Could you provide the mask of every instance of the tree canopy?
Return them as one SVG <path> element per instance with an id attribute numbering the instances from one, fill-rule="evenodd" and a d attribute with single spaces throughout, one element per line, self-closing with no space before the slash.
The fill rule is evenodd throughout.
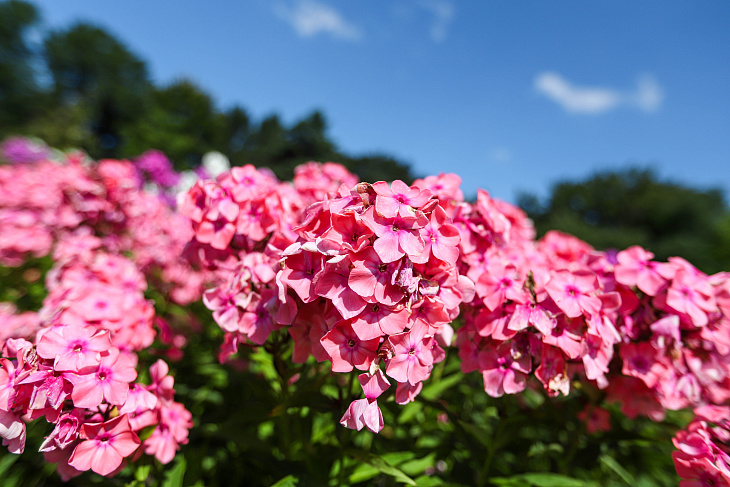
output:
<path id="1" fill-rule="evenodd" d="M 550 195 L 544 202 L 532 195 L 522 195 L 519 203 L 533 220 L 540 235 L 551 229 L 561 230 L 583 239 L 599 249 L 615 248 L 622 249 L 632 245 L 640 245 L 652 251 L 658 259 L 666 260 L 670 256 L 679 255 L 691 261 L 705 271 L 712 272 L 728 268 L 729 261 L 730 229 L 728 209 L 721 191 L 716 189 L 700 190 L 687 187 L 677 183 L 660 180 L 653 170 L 645 168 L 632 168 L 627 170 L 599 172 L 582 181 L 563 181 L 554 186 Z"/>

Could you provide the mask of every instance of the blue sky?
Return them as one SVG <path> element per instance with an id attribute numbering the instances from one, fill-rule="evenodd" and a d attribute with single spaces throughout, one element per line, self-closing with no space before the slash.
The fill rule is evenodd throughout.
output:
<path id="1" fill-rule="evenodd" d="M 148 62 L 154 81 L 164 83 L 189 78 L 213 96 L 221 109 L 240 103 L 258 120 L 274 112 L 290 123 L 319 108 L 327 115 L 330 137 L 347 153 L 385 152 L 409 163 L 419 175 L 453 172 L 461 175 L 467 196 L 483 187 L 497 197 L 514 202 L 521 191 L 546 196 L 551 185 L 559 180 L 584 178 L 596 170 L 624 168 L 631 164 L 652 165 L 661 177 L 701 188 L 720 187 L 730 196 L 730 5 L 725 1 L 597 1 L 525 2 L 445 0 L 253 0 L 249 1 L 141 0 L 37 0 L 46 28 L 61 28 L 78 19 L 101 25 L 127 43 L 131 50 Z"/>

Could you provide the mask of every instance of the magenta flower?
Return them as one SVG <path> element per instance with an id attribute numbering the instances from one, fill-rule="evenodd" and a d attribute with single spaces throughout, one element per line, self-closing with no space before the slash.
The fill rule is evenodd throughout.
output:
<path id="1" fill-rule="evenodd" d="M 0 409 L 0 438 L 2 438 L 2 445 L 8 447 L 9 452 L 16 454 L 20 454 L 24 451 L 26 436 L 26 426 L 22 419 L 16 414 Z"/>
<path id="2" fill-rule="evenodd" d="M 450 220 L 443 208 L 438 206 L 432 211 L 429 223 L 419 231 L 425 245 L 424 251 L 420 254 L 412 257 L 413 262 L 420 263 L 427 263 L 431 254 L 438 259 L 454 266 L 460 254 L 459 245 L 461 238 L 458 229 L 450 223 Z"/>
<path id="3" fill-rule="evenodd" d="M 132 432 L 126 415 L 122 415 L 103 423 L 87 423 L 81 426 L 80 436 L 85 440 L 78 444 L 72 454 L 68 463 L 79 471 L 86 471 L 90 469 L 99 474 L 105 476 L 115 471 L 121 464 L 124 458 L 129 456 L 136 451 L 140 444 L 140 440 L 134 432 Z"/>
<path id="4" fill-rule="evenodd" d="M 374 233 L 363 223 L 355 212 L 349 212 L 344 214 L 333 213 L 331 217 L 331 228 L 321 237 L 335 242 L 344 248 L 353 253 L 361 251 L 370 243 L 369 239 Z"/>
<path id="5" fill-rule="evenodd" d="M 481 351 L 479 355 L 479 367 L 482 372 L 485 390 L 491 397 L 500 397 L 505 394 L 515 394 L 525 389 L 527 375 L 531 369 L 531 355 L 513 347 L 508 342 L 496 348 L 490 347 Z"/>
<path id="6" fill-rule="evenodd" d="M 284 283 L 291 287 L 305 304 L 317 298 L 315 291 L 315 285 L 316 279 L 320 276 L 323 266 L 323 260 L 322 255 L 316 253 L 303 251 L 286 256 L 283 264 L 284 268 L 279 278 Z"/>
<path id="7" fill-rule="evenodd" d="M 361 340 L 367 340 L 380 337 L 382 335 L 391 335 L 402 332 L 406 327 L 408 323 L 408 311 L 402 306 L 392 307 L 377 303 L 368 304 L 360 315 L 352 319 L 352 328 Z"/>
<path id="8" fill-rule="evenodd" d="M 546 346 L 542 346 L 540 366 L 535 370 L 535 376 L 542 382 L 547 393 L 552 397 L 556 396 L 561 392 L 566 396 L 570 390 L 570 380 L 568 375 L 563 353 L 557 348 Z"/>
<path id="9" fill-rule="evenodd" d="M 625 250 L 620 252 L 616 256 L 618 263 L 615 267 L 615 277 L 616 281 L 627 286 L 635 286 L 645 293 L 651 296 L 656 296 L 667 283 L 658 270 L 661 266 L 666 265 L 650 260 L 655 256 L 651 253 L 638 246 L 632 246 Z"/>
<path id="10" fill-rule="evenodd" d="M 348 280 L 350 272 L 349 266 L 350 262 L 346 257 L 326 264 L 323 273 L 315 286 L 316 293 L 320 296 L 330 299 L 344 319 L 353 318 L 365 309 L 366 301 L 349 287 Z"/>
<path id="11" fill-rule="evenodd" d="M 327 352 L 333 365 L 332 371 L 337 372 L 348 372 L 352 371 L 354 367 L 360 370 L 368 370 L 372 362 L 375 358 L 379 343 L 379 339 L 375 338 L 368 340 L 361 340 L 354 331 L 349 323 L 345 321 L 338 324 L 321 339 L 321 344 Z"/>
<path id="12" fill-rule="evenodd" d="M 39 369 L 29 375 L 19 382 L 19 384 L 32 384 L 32 390 L 28 407 L 31 409 L 42 409 L 48 407 L 55 409 L 59 409 L 62 405 L 65 399 L 71 394 L 72 390 L 71 382 L 75 376 L 71 373 L 56 372 L 48 366 L 42 365 Z"/>
<path id="13" fill-rule="evenodd" d="M 378 434 L 382 429 L 384 425 L 381 411 L 377 405 L 377 401 L 364 398 L 352 402 L 343 416 L 340 420 L 340 424 L 348 428 L 359 431 L 365 426 L 371 431 Z"/>
<path id="14" fill-rule="evenodd" d="M 72 444 L 78 438 L 80 426 L 83 419 L 83 412 L 79 409 L 75 409 L 69 413 L 61 415 L 54 429 L 50 435 L 46 437 L 44 441 L 41 445 L 39 451 L 44 452 L 52 451 L 56 449 L 63 449 Z"/>
<path id="15" fill-rule="evenodd" d="M 95 408 L 104 401 L 114 405 L 123 405 L 127 398 L 130 383 L 137 377 L 133 359 L 129 356 L 120 354 L 119 350 L 111 347 L 108 355 L 102 357 L 100 364 L 95 372 L 84 374 L 71 379 L 74 383 L 74 388 L 72 394 L 72 399 L 75 406 L 83 408 Z"/>
<path id="16" fill-rule="evenodd" d="M 371 246 L 350 257 L 354 266 L 350 272 L 348 279 L 348 286 L 356 293 L 366 299 L 373 298 L 378 302 L 387 305 L 394 305 L 404 298 L 403 290 L 392 283 L 394 273 L 397 267 L 396 263 L 385 264 Z"/>
<path id="17" fill-rule="evenodd" d="M 622 374 L 629 376 L 633 376 L 643 380 L 647 387 L 652 388 L 667 369 L 658 359 L 657 351 L 651 343 L 645 342 L 639 343 L 626 343 L 621 345 L 620 351 L 620 355 L 623 361 L 623 365 Z"/>
<path id="18" fill-rule="evenodd" d="M 378 196 L 376 197 L 375 208 L 379 214 L 387 218 L 393 218 L 399 215 L 402 217 L 409 217 L 415 214 L 414 209 L 422 207 L 431 197 L 431 192 L 427 190 L 423 190 L 415 186 L 410 187 L 400 180 L 394 180 L 389 188 L 387 183 L 382 181 L 374 183 L 372 186 Z"/>
<path id="19" fill-rule="evenodd" d="M 598 288 L 598 284 L 596 276 L 592 273 L 580 271 L 576 272 L 562 270 L 554 273 L 545 286 L 545 288 L 550 296 L 561 310 L 570 318 L 576 318 L 584 314 L 588 316 L 599 313 L 601 307 L 601 303 L 600 299 L 593 295 Z"/>
<path id="20" fill-rule="evenodd" d="M 387 339 L 394 354 L 388 362 L 386 370 L 387 374 L 398 382 L 407 382 L 414 385 L 424 380 L 429 376 L 434 359 L 430 347 L 425 343 L 424 336 L 428 329 L 426 326 L 418 325 L 408 332 L 392 335 Z"/>
<path id="21" fill-rule="evenodd" d="M 695 327 L 701 327 L 708 324 L 708 318 L 707 313 L 714 311 L 716 307 L 713 299 L 714 293 L 711 286 L 706 279 L 690 272 L 684 269 L 680 269 L 676 273 L 671 285 L 668 289 L 666 295 L 666 305 L 672 309 L 689 317 Z M 661 305 L 661 299 L 657 303 Z"/>
<path id="22" fill-rule="evenodd" d="M 424 251 L 425 246 L 419 230 L 428 223 L 428 219 L 422 214 L 404 217 L 399 215 L 391 218 L 385 218 L 374 212 L 371 206 L 363 215 L 363 219 L 378 237 L 373 246 L 378 255 L 385 264 L 398 260 L 405 255 L 414 256 L 420 255 Z"/>
<path id="23" fill-rule="evenodd" d="M 110 349 L 111 345 L 108 330 L 98 330 L 90 326 L 64 326 L 54 328 L 44 334 L 37 346 L 37 354 L 43 358 L 54 360 L 54 369 L 58 371 L 73 371 L 77 372 L 87 367 L 95 367 L 99 365 L 101 358 L 100 353 Z"/>

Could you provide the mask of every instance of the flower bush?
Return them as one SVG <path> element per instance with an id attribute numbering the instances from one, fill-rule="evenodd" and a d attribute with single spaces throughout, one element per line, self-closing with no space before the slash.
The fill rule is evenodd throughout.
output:
<path id="1" fill-rule="evenodd" d="M 268 169 L 237 166 L 176 195 L 180 177 L 161 153 L 148 152 L 134 161 L 90 161 L 78 152 L 49 160 L 50 151 L 24 149 L 17 139 L 2 146 L 9 165 L 0 166 L 0 263 L 28 282 L 46 274 L 42 297 L 27 293 L 0 307 L 2 358 L 0 373 L 0 435 L 11 453 L 22 453 L 26 440 L 26 425 L 41 418 L 50 423 L 38 448 L 65 480 L 90 470 L 103 476 L 116 475 L 127 466 L 141 486 L 153 458 L 168 465 L 188 441 L 191 458 L 205 453 L 194 443 L 222 441 L 228 451 L 194 466 L 178 459 L 173 471 L 197 472 L 197 478 L 225 479 L 226 460 L 251 454 L 235 445 L 246 433 L 278 445 L 267 455 L 304 479 L 336 485 L 366 481 L 378 473 L 407 484 L 438 485 L 443 475 L 463 484 L 536 485 L 582 485 L 591 477 L 571 470 L 577 452 L 596 447 L 605 469 L 625 482 L 634 482 L 636 474 L 616 460 L 637 446 L 612 436 L 641 426 L 648 439 L 678 448 L 671 456 L 683 485 L 726 485 L 730 480 L 726 452 L 730 374 L 730 274 L 706 275 L 679 256 L 659 263 L 648 250 L 636 246 L 620 251 L 599 251 L 569 235 L 551 231 L 538 241 L 531 223 L 519 208 L 495 199 L 481 189 L 473 203 L 465 201 L 456 174 L 433 175 L 413 182 L 362 182 L 337 163 L 299 165 L 292 182 L 280 182 Z M 544 418 L 547 408 L 581 434 L 553 444 L 537 424 L 521 423 L 524 418 Z M 424 460 L 373 454 L 385 445 L 405 442 L 421 433 L 431 447 L 414 443 Z M 509 472 L 520 461 L 503 448 L 508 443 L 534 458 L 539 472 L 558 467 L 556 473 Z M 278 472 L 253 459 L 248 466 L 272 484 Z M 422 404 L 434 411 L 433 422 L 406 427 L 414 417 L 428 415 Z M 485 422 L 489 411 L 506 419 L 495 427 Z M 191 406 L 175 401 L 174 380 Z M 163 358 L 179 362 L 176 380 Z M 219 332 L 199 325 L 208 316 L 216 323 Z M 207 358 L 218 345 L 219 366 Z M 478 371 L 480 396 L 470 380 Z M 217 425 L 226 423 L 240 430 L 223 431 Z M 467 447 L 448 450 L 452 440 Z M 493 464 L 503 451 L 502 466 Z"/>

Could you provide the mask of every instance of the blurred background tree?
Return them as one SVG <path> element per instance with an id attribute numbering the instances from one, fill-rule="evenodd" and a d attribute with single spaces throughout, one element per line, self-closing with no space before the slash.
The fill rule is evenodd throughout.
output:
<path id="1" fill-rule="evenodd" d="M 42 48 L 34 50 L 28 40 L 30 30 L 39 28 L 40 14 L 31 3 L 13 0 L 0 2 L 0 137 L 11 135 L 28 135 L 42 138 L 53 147 L 80 147 L 96 158 L 129 158 L 151 148 L 165 152 L 178 170 L 199 166 L 204 153 L 215 150 L 225 154 L 234 165 L 252 164 L 269 167 L 282 179 L 291 179 L 295 165 L 312 160 L 341 162 L 368 181 L 400 179 L 410 182 L 414 177 L 408 164 L 384 155 L 353 156 L 341 152 L 327 134 L 326 117 L 317 110 L 288 126 L 276 115 L 271 115 L 256 123 L 240 105 L 221 111 L 210 95 L 190 80 L 181 79 L 164 86 L 156 86 L 151 79 L 145 61 L 127 48 L 123 42 L 101 27 L 81 22 L 61 30 L 42 33 Z M 51 81 L 44 86 L 39 82 L 44 72 Z"/>
<path id="2" fill-rule="evenodd" d="M 40 91 L 36 78 L 35 62 L 37 58 L 28 40 L 29 31 L 36 25 L 39 19 L 39 13 L 33 5 L 22 1 L 9 1 L 0 3 L 0 135 L 7 135 L 12 127 L 19 127 L 28 122 L 39 107 L 38 98 Z"/>
<path id="3" fill-rule="evenodd" d="M 563 181 L 553 186 L 550 196 L 543 200 L 531 195 L 522 195 L 519 200 L 520 205 L 534 221 L 539 235 L 551 230 L 560 230 L 582 239 L 599 249 L 623 249 L 632 245 L 640 245 L 654 252 L 657 259 L 664 260 L 671 256 L 682 256 L 706 272 L 716 272 L 730 268 L 730 215 L 721 191 L 716 189 L 698 190 L 675 183 L 660 180 L 652 169 L 632 168 L 613 172 L 599 172 L 582 181 Z"/>

